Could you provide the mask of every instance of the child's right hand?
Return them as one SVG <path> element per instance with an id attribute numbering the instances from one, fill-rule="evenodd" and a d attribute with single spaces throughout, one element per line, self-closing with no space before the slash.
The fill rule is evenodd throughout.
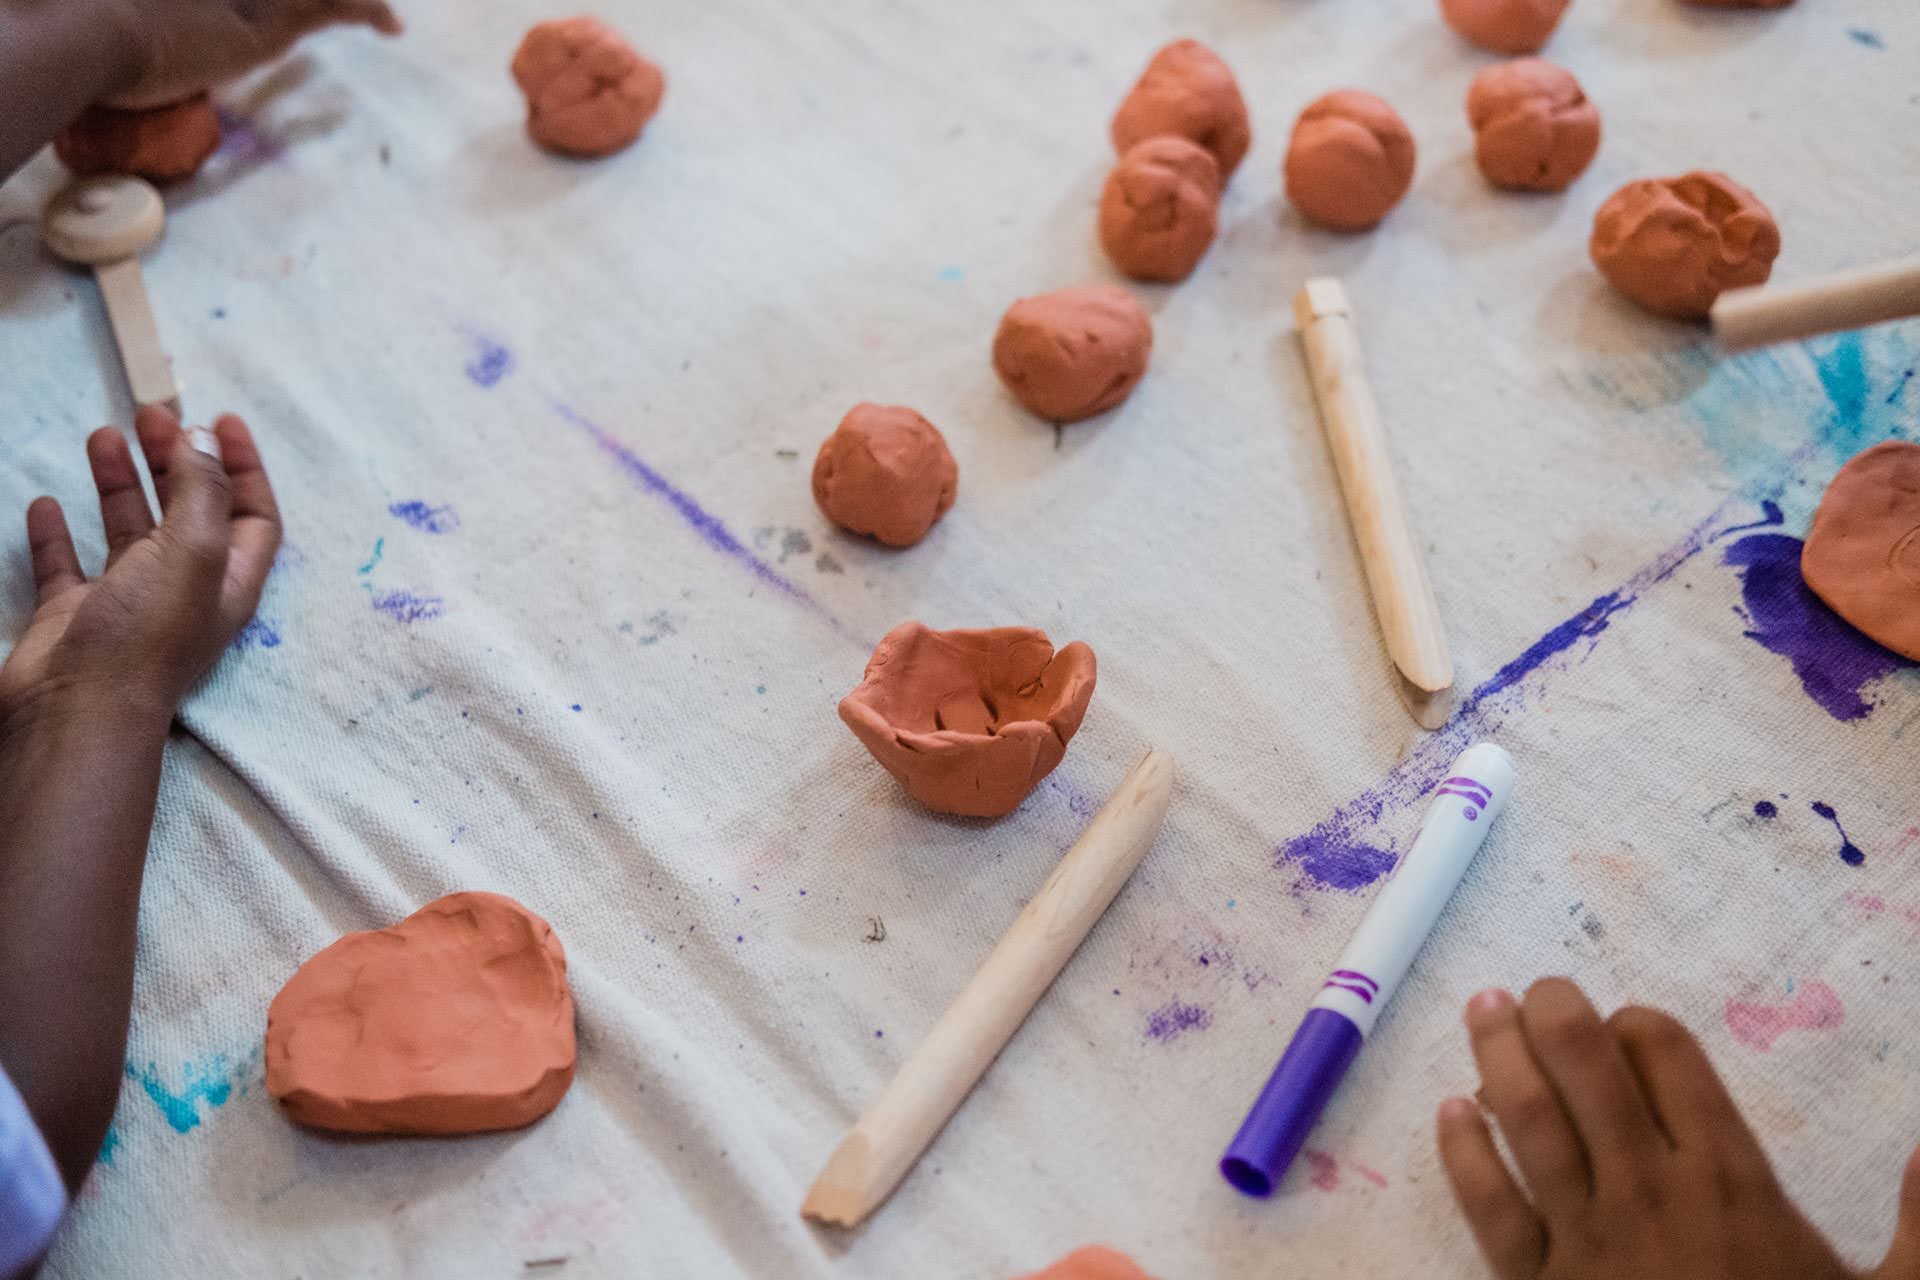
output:
<path id="1" fill-rule="evenodd" d="M 135 427 L 160 499 L 163 517 L 156 525 L 127 444 L 119 432 L 106 427 L 90 436 L 87 446 L 108 547 L 106 570 L 90 581 L 83 574 L 60 505 L 51 498 L 38 499 L 27 512 L 27 531 L 38 604 L 23 634 L 0 668 L 0 731 L 18 717 L 77 696 L 85 706 L 109 708 L 119 717 L 157 718 L 162 732 L 184 694 L 218 658 L 254 613 L 280 541 L 280 518 L 261 459 L 245 424 L 232 415 L 187 434 L 164 409 L 141 409 Z"/>
<path id="2" fill-rule="evenodd" d="M 1501 1127 L 1526 1189 L 1512 1177 L 1474 1100 L 1450 1098 L 1439 1112 L 1440 1153 L 1462 1211 L 1498 1280 L 1855 1280 L 1855 1276 L 1786 1196 L 1754 1136 L 1699 1045 L 1678 1021 L 1655 1010 L 1629 1006 L 1603 1022 L 1575 984 L 1558 978 L 1538 981 L 1520 1002 L 1504 990 L 1483 991 L 1469 1003 L 1465 1019 L 1482 1079 L 1481 1100 Z M 1893 1243 L 1873 1280 L 1920 1280 L 1920 1151 L 1908 1162 Z"/>
<path id="3" fill-rule="evenodd" d="M 110 98 L 114 106 L 145 107 L 167 104 L 238 76 L 282 54 L 304 35 L 334 24 L 365 25 L 389 36 L 401 32 L 401 22 L 385 0 L 104 0 L 122 38 L 132 78 Z"/>

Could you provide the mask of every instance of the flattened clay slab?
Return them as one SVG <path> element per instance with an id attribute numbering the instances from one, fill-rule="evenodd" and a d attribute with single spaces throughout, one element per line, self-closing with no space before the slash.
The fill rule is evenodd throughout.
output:
<path id="1" fill-rule="evenodd" d="M 1878 643 L 1907 658 L 1920 662 L 1920 444 L 1889 441 L 1860 452 L 1839 471 L 1822 498 L 1803 548 L 1801 566 L 1807 586 L 1845 620 Z"/>
<path id="2" fill-rule="evenodd" d="M 269 1006 L 265 1053 L 267 1088 L 294 1121 L 311 1127 L 342 1132 L 389 1134 L 462 1134 L 522 1127 L 550 1112 L 570 1086 L 575 1064 L 574 1008 L 567 982 L 564 950 L 548 923 L 506 896 L 465 891 L 439 898 L 390 928 L 347 934 L 303 963 Z"/>
<path id="3" fill-rule="evenodd" d="M 861 685 L 840 702 L 840 715 L 871 753 L 919 802 L 936 811 L 964 816 L 999 817 L 1011 812 L 1061 760 L 1087 709 L 1096 681 L 1095 656 L 1086 643 L 1074 642 L 1056 653 L 1045 632 L 1030 628 L 936 631 L 911 621 L 891 630 L 874 650 Z"/>

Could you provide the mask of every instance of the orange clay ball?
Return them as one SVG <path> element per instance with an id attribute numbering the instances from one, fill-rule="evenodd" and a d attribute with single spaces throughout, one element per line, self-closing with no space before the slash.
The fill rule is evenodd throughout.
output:
<path id="1" fill-rule="evenodd" d="M 1131 146 L 1108 176 L 1099 207 L 1098 226 L 1102 246 L 1118 268 L 1134 279 L 1172 283 L 1188 277 L 1215 237 L 1221 182 L 1220 170 L 1210 151 L 1178 135 L 1157 135 Z"/>
<path id="2" fill-rule="evenodd" d="M 641 56 L 614 30 L 590 16 L 543 22 L 530 30 L 514 55 L 510 69 L 528 102 L 527 130 L 542 147 L 568 155 L 594 157 L 612 154 L 635 142 L 659 106 L 665 87 L 664 75 L 656 65 Z"/>
<path id="3" fill-rule="evenodd" d="M 1410 189 L 1415 167 L 1415 142 L 1403 120 L 1384 99 L 1360 90 L 1337 90 L 1309 104 L 1295 125 L 1283 167 L 1287 199 L 1311 221 L 1335 230 L 1358 231 L 1373 228 Z"/>
<path id="4" fill-rule="evenodd" d="M 97 105 L 90 108 L 54 138 L 54 149 L 62 163 L 78 177 L 106 174 L 128 174 L 161 184 L 184 180 L 196 173 L 221 142 L 221 124 L 208 94 L 202 93 L 169 105 L 147 109 L 121 109 Z"/>
<path id="5" fill-rule="evenodd" d="M 1571 0 L 1438 0 L 1443 18 L 1458 34 L 1473 43 L 1492 52 L 1509 55 L 1531 54 L 1539 51 L 1551 35 Z"/>
<path id="6" fill-rule="evenodd" d="M 1699 170 L 1676 178 L 1647 179 L 1629 183 L 1609 197 L 1596 214 L 1588 252 L 1598 271 L 1619 291 L 1651 311 L 1678 319 L 1704 319 L 1722 290 L 1765 283 L 1781 246 L 1781 234 L 1769 210 L 1754 194 L 1723 174 Z"/>
<path id="7" fill-rule="evenodd" d="M 1597 151 L 1601 134 L 1599 113 L 1571 73 L 1541 58 L 1523 58 L 1485 68 L 1472 82 L 1466 104 L 1470 124 L 1475 133 L 1475 158 L 1479 169 L 1492 185 L 1506 189 L 1551 192 L 1562 191 L 1585 170 Z"/>

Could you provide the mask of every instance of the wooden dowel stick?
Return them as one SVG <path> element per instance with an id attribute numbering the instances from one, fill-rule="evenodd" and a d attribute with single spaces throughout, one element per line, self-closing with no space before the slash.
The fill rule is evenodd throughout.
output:
<path id="1" fill-rule="evenodd" d="M 1716 337 L 1724 350 L 1734 351 L 1836 331 L 1855 329 L 1920 314 L 1920 255 L 1903 260 L 1839 272 L 1797 283 L 1763 285 L 1729 291 L 1720 296 L 1709 313 Z"/>
<path id="2" fill-rule="evenodd" d="M 1170 799 L 1174 770 L 1170 756 L 1151 748 L 1128 774 L 976 972 L 829 1158 L 801 1206 L 803 1217 L 844 1228 L 858 1224 L 887 1198 L 950 1118 L 1110 904 L 1156 838 Z"/>
<path id="3" fill-rule="evenodd" d="M 1454 676 L 1438 608 L 1395 472 L 1379 410 L 1365 376 L 1364 361 L 1346 294 L 1337 278 L 1310 278 L 1292 301 L 1321 421 L 1335 464 L 1378 619 L 1390 658 L 1413 686 L 1430 694 L 1450 687 Z"/>
<path id="4" fill-rule="evenodd" d="M 135 405 L 162 405 L 179 415 L 178 393 L 170 362 L 164 351 L 137 257 L 95 265 L 94 270 Z"/>

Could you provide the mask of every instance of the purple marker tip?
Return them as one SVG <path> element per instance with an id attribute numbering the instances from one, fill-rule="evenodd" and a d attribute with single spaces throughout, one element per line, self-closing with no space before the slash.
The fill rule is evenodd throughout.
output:
<path id="1" fill-rule="evenodd" d="M 1360 1028 L 1342 1014 L 1326 1008 L 1310 1008 L 1221 1162 L 1221 1172 L 1234 1187 L 1251 1196 L 1269 1196 L 1299 1152 L 1321 1112 L 1357 1054 L 1364 1038 Z"/>

